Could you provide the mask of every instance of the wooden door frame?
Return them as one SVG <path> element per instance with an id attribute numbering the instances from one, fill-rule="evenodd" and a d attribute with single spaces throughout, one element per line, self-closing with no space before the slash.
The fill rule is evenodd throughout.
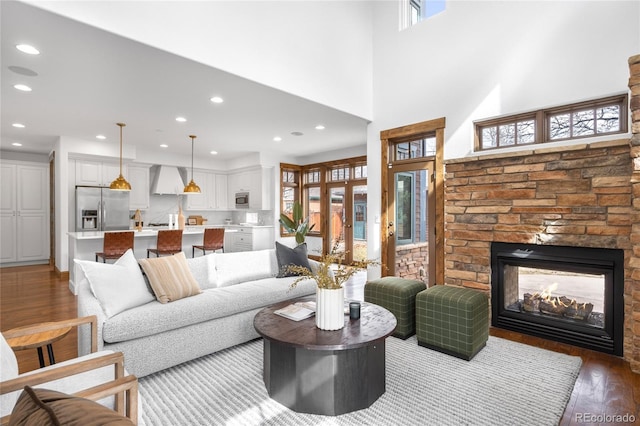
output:
<path id="1" fill-rule="evenodd" d="M 389 216 L 389 186 L 390 146 L 396 142 L 420 139 L 422 137 L 435 133 L 436 139 L 436 152 L 434 160 L 435 165 L 434 174 L 435 180 L 434 184 L 435 192 L 435 252 L 429 258 L 434 260 L 435 278 L 435 284 L 444 284 L 444 170 L 443 156 L 444 144 L 444 132 L 446 121 L 443 117 L 387 130 L 380 131 L 381 147 L 381 248 L 382 276 L 386 276 L 388 268 L 387 259 L 387 254 L 389 246 L 389 237 L 387 229 Z"/>

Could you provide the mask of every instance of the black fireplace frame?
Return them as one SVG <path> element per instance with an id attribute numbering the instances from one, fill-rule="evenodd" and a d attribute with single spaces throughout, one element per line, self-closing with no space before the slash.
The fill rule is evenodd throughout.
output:
<path id="1" fill-rule="evenodd" d="M 619 249 L 539 245 L 518 243 L 491 242 L 491 270 L 492 326 L 574 345 L 618 356 L 623 356 L 624 292 L 624 251 Z M 505 265 L 550 269 L 581 273 L 596 273 L 605 275 L 605 286 L 604 303 L 605 323 L 604 328 L 595 328 L 575 322 L 566 322 L 547 317 L 516 312 L 505 308 L 505 298 L 503 288 Z"/>

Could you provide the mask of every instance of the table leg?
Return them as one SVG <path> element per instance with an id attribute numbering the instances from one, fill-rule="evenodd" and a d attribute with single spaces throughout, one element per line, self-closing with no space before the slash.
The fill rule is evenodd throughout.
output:
<path id="1" fill-rule="evenodd" d="M 56 364 L 55 363 L 54 355 L 53 351 L 52 344 L 48 344 L 47 347 L 48 355 L 50 363 L 50 365 Z"/>
<path id="2" fill-rule="evenodd" d="M 43 368 L 45 366 L 44 362 L 44 358 L 43 354 L 42 347 L 38 347 L 37 350 L 40 367 L 41 368 Z"/>

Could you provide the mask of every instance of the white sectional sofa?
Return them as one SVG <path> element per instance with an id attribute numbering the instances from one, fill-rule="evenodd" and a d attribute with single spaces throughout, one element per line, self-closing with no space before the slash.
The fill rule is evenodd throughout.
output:
<path id="1" fill-rule="evenodd" d="M 305 280 L 290 288 L 295 277 L 276 278 L 279 269 L 275 249 L 248 252 L 228 253 L 215 253 L 187 260 L 189 268 L 202 292 L 198 294 L 162 304 L 155 299 L 127 309 L 114 315 L 106 315 L 103 303 L 94 294 L 84 273 L 78 281 L 78 316 L 96 315 L 98 319 L 98 350 L 106 349 L 123 352 L 127 371 L 141 377 L 167 368 L 259 337 L 253 326 L 253 317 L 263 307 L 286 300 L 314 294 L 317 283 L 312 280 Z M 89 352 L 89 336 L 79 331 L 79 351 L 81 355 Z M 108 268 L 113 265 L 104 266 L 84 264 L 88 267 Z M 316 261 L 308 260 L 313 270 L 317 265 Z M 120 297 L 127 298 L 127 291 L 119 293 Z"/>

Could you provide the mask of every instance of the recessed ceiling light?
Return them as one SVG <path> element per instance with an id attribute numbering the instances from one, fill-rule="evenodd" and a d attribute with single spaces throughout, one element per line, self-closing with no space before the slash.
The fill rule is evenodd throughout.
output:
<path id="1" fill-rule="evenodd" d="M 13 142 L 12 145 L 18 147 L 22 146 L 22 144 L 18 142 Z"/>
<path id="2" fill-rule="evenodd" d="M 14 88 L 18 90 L 28 92 L 32 91 L 31 87 L 28 86 L 23 84 L 16 84 L 15 86 L 14 84 Z"/>
<path id="3" fill-rule="evenodd" d="M 321 124 L 318 125 L 314 127 L 316 128 L 314 129 L 319 130 L 324 130 L 325 128 L 325 126 Z"/>
<path id="4" fill-rule="evenodd" d="M 32 55 L 36 55 L 40 54 L 40 51 L 34 47 L 30 45 L 26 44 L 19 44 L 15 46 L 18 50 L 24 53 Z"/>
<path id="5" fill-rule="evenodd" d="M 176 119 L 175 120 L 179 122 L 186 122 L 187 120 L 186 118 L 182 117 L 176 117 Z"/>
<path id="6" fill-rule="evenodd" d="M 38 73 L 30 69 L 24 67 L 12 65 L 8 67 L 9 70 L 17 74 L 32 77 L 38 76 Z"/>
<path id="7" fill-rule="evenodd" d="M 18 128 L 25 128 L 25 125 L 20 123 L 13 123 L 12 126 Z"/>
<path id="8" fill-rule="evenodd" d="M 215 96 L 210 98 L 210 101 L 214 103 L 222 103 L 224 102 L 223 98 L 222 98 L 218 96 Z"/>
<path id="9" fill-rule="evenodd" d="M 293 131 L 295 132 L 291 132 L 291 135 L 296 136 L 302 136 L 304 133 L 297 131 Z"/>
<path id="10" fill-rule="evenodd" d="M 215 151 L 210 151 L 210 154 L 213 155 L 217 155 L 218 153 L 218 152 L 214 150 Z"/>
<path id="11" fill-rule="evenodd" d="M 283 139 L 281 137 L 277 136 L 273 138 L 273 141 L 279 142 Z"/>
<path id="12" fill-rule="evenodd" d="M 163 148 L 168 148 L 168 145 L 166 144 L 160 144 L 160 147 Z"/>
<path id="13" fill-rule="evenodd" d="M 105 136 L 101 134 L 100 134 L 96 136 L 97 139 L 104 140 L 106 139 L 106 136 Z"/>

